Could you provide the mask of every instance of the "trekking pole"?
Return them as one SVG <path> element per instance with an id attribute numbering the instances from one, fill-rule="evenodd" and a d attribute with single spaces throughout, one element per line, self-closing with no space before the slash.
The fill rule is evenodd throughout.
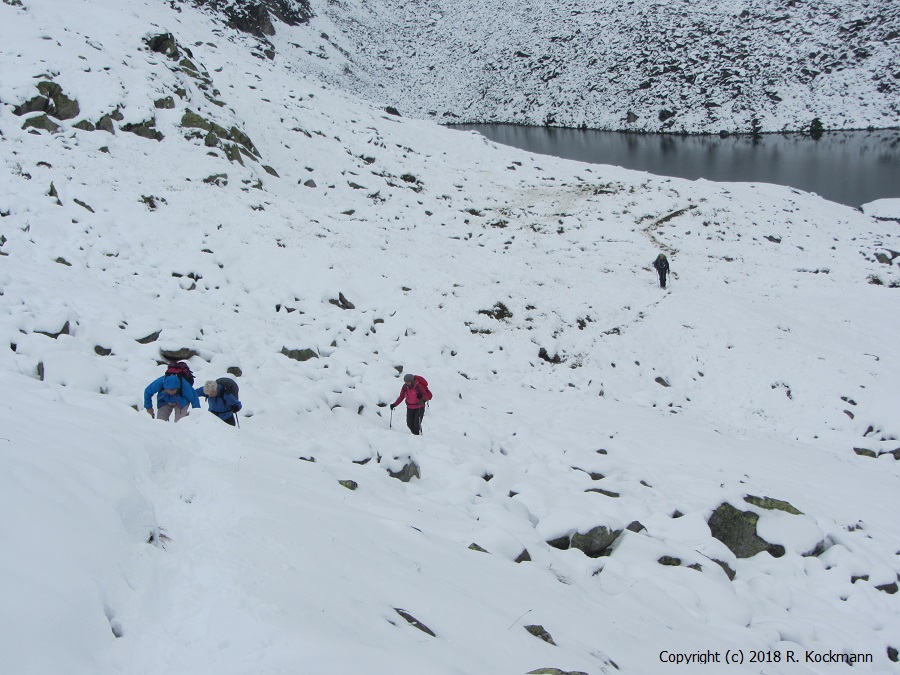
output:
<path id="1" fill-rule="evenodd" d="M 239 417 L 237 412 L 235 412 L 234 415 L 235 421 L 237 428 L 240 428 L 238 417 Z"/>
<path id="2" fill-rule="evenodd" d="M 390 410 L 389 429 L 392 428 L 392 424 L 393 406 Z"/>

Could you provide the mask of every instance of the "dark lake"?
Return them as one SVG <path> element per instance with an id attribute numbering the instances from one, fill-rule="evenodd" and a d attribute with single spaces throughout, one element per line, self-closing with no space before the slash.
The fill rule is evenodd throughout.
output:
<path id="1" fill-rule="evenodd" d="M 900 198 L 900 130 L 825 132 L 818 140 L 803 134 L 765 134 L 756 138 L 744 136 L 642 134 L 545 127 L 531 127 L 502 124 L 453 125 L 449 128 L 476 131 L 493 141 L 532 152 L 599 164 L 609 164 L 660 175 L 728 182 L 764 182 L 791 186 L 804 191 L 813 192 L 827 199 L 855 207 L 880 198 Z"/>

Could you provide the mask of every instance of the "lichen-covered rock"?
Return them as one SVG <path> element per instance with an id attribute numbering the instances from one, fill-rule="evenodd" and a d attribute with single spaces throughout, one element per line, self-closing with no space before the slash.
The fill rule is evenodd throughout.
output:
<path id="1" fill-rule="evenodd" d="M 23 124 L 22 129 L 36 129 L 51 132 L 51 133 L 56 132 L 60 129 L 60 126 L 51 120 L 47 114 L 42 114 L 28 118 Z"/>
<path id="2" fill-rule="evenodd" d="M 203 179 L 204 184 L 214 185 L 220 187 L 227 186 L 228 182 L 228 174 L 214 174 Z"/>
<path id="3" fill-rule="evenodd" d="M 38 83 L 37 88 L 43 95 L 49 99 L 50 105 L 47 110 L 48 114 L 60 120 L 66 120 L 76 118 L 80 113 L 80 109 L 78 103 L 64 94 L 62 88 L 57 83 L 50 81 L 43 81 Z"/>
<path id="4" fill-rule="evenodd" d="M 98 121 L 96 125 L 97 130 L 105 131 L 112 134 L 115 134 L 115 126 L 113 123 L 113 118 L 111 114 L 108 114 L 101 117 Z"/>
<path id="5" fill-rule="evenodd" d="M 612 545 L 622 532 L 621 530 L 614 530 L 602 525 L 593 528 L 585 533 L 575 533 L 571 539 L 571 547 L 578 549 L 585 553 L 589 557 L 599 557 Z"/>
<path id="6" fill-rule="evenodd" d="M 308 348 L 300 349 L 289 349 L 284 346 L 281 353 L 289 358 L 302 362 L 315 358 L 319 358 L 319 355 L 313 350 Z"/>
<path id="7" fill-rule="evenodd" d="M 38 83 L 37 87 L 41 95 L 37 96 L 14 108 L 13 112 L 16 116 L 21 116 L 35 112 L 43 112 L 52 117 L 59 120 L 67 120 L 76 117 L 81 113 L 77 102 L 65 95 L 61 87 L 57 83 L 47 80 Z"/>
<path id="8" fill-rule="evenodd" d="M 141 123 L 131 123 L 122 125 L 121 130 L 132 133 L 140 137 L 152 140 L 160 141 L 164 138 L 162 133 L 155 129 L 155 118 Z"/>
<path id="9" fill-rule="evenodd" d="M 181 57 L 181 51 L 175 38 L 170 32 L 149 37 L 144 40 L 145 43 L 153 52 L 165 55 L 170 59 L 176 60 Z"/>
<path id="10" fill-rule="evenodd" d="M 523 627 L 530 633 L 551 645 L 556 646 L 556 644 L 550 634 L 546 631 L 542 625 L 527 625 Z"/>
<path id="11" fill-rule="evenodd" d="M 784 547 L 770 543 L 758 536 L 756 526 L 760 516 L 752 511 L 740 511 L 728 503 L 723 503 L 713 513 L 708 522 L 712 536 L 721 541 L 739 558 L 749 558 L 765 550 L 775 557 L 779 557 L 784 554 Z"/>
<path id="12" fill-rule="evenodd" d="M 49 99 L 43 96 L 36 96 L 31 99 L 13 108 L 13 114 L 17 116 L 22 116 L 36 112 L 47 112 L 49 105 Z"/>
<path id="13" fill-rule="evenodd" d="M 795 508 L 789 502 L 768 497 L 761 497 L 750 495 L 744 496 L 744 501 L 760 508 L 768 510 L 777 510 L 796 515 L 802 515 L 802 512 Z"/>
<path id="14" fill-rule="evenodd" d="M 189 109 L 182 115 L 181 126 L 187 128 L 198 128 L 208 132 L 213 132 L 219 137 L 223 138 L 228 137 L 228 131 L 223 127 L 211 121 L 206 119 Z"/>

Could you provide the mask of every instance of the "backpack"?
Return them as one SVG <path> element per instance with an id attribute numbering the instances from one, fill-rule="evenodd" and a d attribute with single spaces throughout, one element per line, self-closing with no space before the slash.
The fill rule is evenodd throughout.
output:
<path id="1" fill-rule="evenodd" d="M 428 387 L 428 382 L 422 377 L 418 375 L 414 375 L 417 387 L 420 391 L 422 396 L 422 400 L 426 401 L 430 401 L 433 397 L 432 393 Z"/>
<path id="2" fill-rule="evenodd" d="M 222 394 L 227 393 L 232 394 L 235 398 L 239 398 L 239 386 L 234 380 L 230 378 L 223 377 L 216 380 L 217 386 L 222 390 Z"/>
<path id="3" fill-rule="evenodd" d="M 190 385 L 194 385 L 194 376 L 187 363 L 183 361 L 179 361 L 175 363 L 170 363 L 165 372 L 165 375 L 176 375 L 183 380 L 187 380 Z"/>

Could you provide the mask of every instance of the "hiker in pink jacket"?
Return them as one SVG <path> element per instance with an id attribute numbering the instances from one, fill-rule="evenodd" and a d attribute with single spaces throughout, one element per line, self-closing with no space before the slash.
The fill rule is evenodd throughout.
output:
<path id="1" fill-rule="evenodd" d="M 431 400 L 432 395 L 424 378 L 409 373 L 404 376 L 404 384 L 396 401 L 389 406 L 392 411 L 401 401 L 405 400 L 407 407 L 407 425 L 413 435 L 422 435 L 422 422 L 427 401 Z"/>

